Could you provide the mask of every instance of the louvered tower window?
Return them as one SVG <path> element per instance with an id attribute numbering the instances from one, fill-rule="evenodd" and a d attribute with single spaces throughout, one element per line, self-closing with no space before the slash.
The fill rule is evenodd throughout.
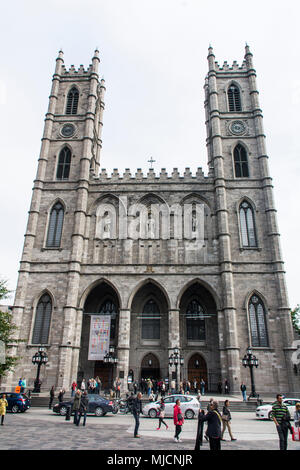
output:
<path id="1" fill-rule="evenodd" d="M 205 322 L 204 318 L 205 312 L 201 304 L 196 300 L 192 300 L 188 305 L 186 311 L 186 319 L 187 339 L 197 341 L 205 340 Z"/>
<path id="2" fill-rule="evenodd" d="M 66 110 L 66 114 L 70 114 L 74 115 L 77 114 L 78 105 L 79 97 L 79 93 L 76 87 L 72 87 L 68 94 L 67 101 Z"/>
<path id="3" fill-rule="evenodd" d="M 242 110 L 241 106 L 241 102 L 240 91 L 238 87 L 234 85 L 231 85 L 228 90 L 228 95 L 229 111 L 232 112 L 238 112 Z"/>
<path id="4" fill-rule="evenodd" d="M 50 297 L 48 294 L 44 294 L 40 299 L 37 306 L 36 313 L 35 322 L 33 331 L 32 342 L 34 344 L 46 344 L 48 343 L 50 324 L 51 320 L 52 306 L 52 302 Z"/>
<path id="5" fill-rule="evenodd" d="M 64 210 L 62 204 L 58 201 L 54 206 L 51 211 L 48 230 L 47 240 L 46 247 L 60 247 L 64 215 Z"/>
<path id="6" fill-rule="evenodd" d="M 235 147 L 234 152 L 234 161 L 235 173 L 235 177 L 239 178 L 240 177 L 249 177 L 249 173 L 248 162 L 247 153 L 245 149 L 242 145 L 239 144 Z"/>
<path id="7" fill-rule="evenodd" d="M 144 306 L 142 316 L 142 339 L 160 339 L 160 312 L 159 308 L 157 304 L 154 300 L 148 300 Z"/>
<path id="8" fill-rule="evenodd" d="M 240 220 L 240 225 L 242 244 L 243 247 L 257 247 L 257 243 L 255 226 L 254 219 L 254 212 L 252 207 L 247 201 L 243 201 L 240 206 L 239 212 Z"/>
<path id="9" fill-rule="evenodd" d="M 257 347 L 268 347 L 269 345 L 268 334 L 267 329 L 265 308 L 263 302 L 258 295 L 253 295 L 250 299 L 248 307 L 249 309 L 249 315 L 251 335 L 251 342 L 252 346 Z"/>
<path id="10" fill-rule="evenodd" d="M 57 176 L 56 174 L 57 179 L 61 180 L 68 179 L 69 177 L 71 161 L 71 152 L 69 148 L 68 147 L 64 147 L 61 151 L 59 155 L 57 170 Z"/>

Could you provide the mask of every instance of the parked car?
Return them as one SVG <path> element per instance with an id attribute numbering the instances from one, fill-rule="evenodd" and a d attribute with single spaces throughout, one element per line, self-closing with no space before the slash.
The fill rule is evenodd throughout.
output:
<path id="1" fill-rule="evenodd" d="M 0 394 L 0 398 L 2 398 L 4 394 L 5 395 L 8 403 L 7 411 L 11 411 L 12 413 L 23 412 L 30 408 L 31 404 L 30 400 L 25 393 L 9 393 L 3 392 L 1 393 Z"/>
<path id="2" fill-rule="evenodd" d="M 100 395 L 94 394 L 88 394 L 89 403 L 88 408 L 88 414 L 94 414 L 100 417 L 106 415 L 107 412 L 114 412 L 114 405 L 113 401 L 108 400 Z M 55 404 L 53 407 L 53 412 L 62 415 L 60 416 L 65 416 L 67 412 L 68 407 L 73 405 L 74 398 L 70 399 L 70 400 Z"/>
<path id="3" fill-rule="evenodd" d="M 164 398 L 165 408 L 165 417 L 173 417 L 173 409 L 175 405 L 176 400 L 180 398 L 182 412 L 185 418 L 189 419 L 193 419 L 194 417 L 198 417 L 199 410 L 200 406 L 199 402 L 196 397 L 188 395 L 171 395 Z M 157 418 L 157 414 L 160 404 L 160 400 L 148 403 L 143 408 L 143 414 L 152 418 Z"/>
<path id="4" fill-rule="evenodd" d="M 267 419 L 271 420 L 271 416 L 272 408 L 273 403 L 271 404 L 265 404 L 260 406 L 256 408 L 256 418 L 259 419 Z M 283 398 L 282 403 L 286 405 L 290 413 L 291 417 L 291 419 L 293 419 L 295 408 L 296 403 L 300 402 L 300 399 L 290 398 Z"/>

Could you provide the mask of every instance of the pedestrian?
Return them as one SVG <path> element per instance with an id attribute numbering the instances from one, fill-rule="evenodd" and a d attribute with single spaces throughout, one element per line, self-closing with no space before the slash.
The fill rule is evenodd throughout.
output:
<path id="1" fill-rule="evenodd" d="M 80 390 L 77 390 L 75 394 L 75 395 L 72 408 L 74 412 L 74 424 L 78 426 L 79 426 L 79 422 L 80 418 L 79 419 L 80 412 L 81 400 L 81 396 L 82 394 Z"/>
<path id="2" fill-rule="evenodd" d="M 204 445 L 203 444 L 203 431 L 204 423 L 201 418 L 203 415 L 204 417 L 204 411 L 200 409 L 199 408 L 198 419 L 197 433 L 196 436 L 195 449 L 193 450 L 200 450 L 200 446 Z M 208 439 L 207 437 L 206 439 Z"/>
<path id="3" fill-rule="evenodd" d="M 179 436 L 182 431 L 182 426 L 184 422 L 184 420 L 182 412 L 180 406 L 180 399 L 177 399 L 174 408 L 174 412 L 173 416 L 175 428 L 175 432 L 174 441 L 177 442 L 181 442 L 181 440 L 179 437 Z"/>
<path id="4" fill-rule="evenodd" d="M 171 387 L 171 394 L 174 394 L 175 392 L 175 386 L 176 388 L 175 380 L 171 380 L 171 385 L 170 383 Z"/>
<path id="5" fill-rule="evenodd" d="M 246 384 L 245 386 L 244 382 L 242 382 L 240 387 L 241 393 L 242 391 L 243 401 L 247 401 L 246 392 Z"/>
<path id="6" fill-rule="evenodd" d="M 71 386 L 71 396 L 72 398 L 75 394 L 77 386 L 77 384 L 74 380 Z"/>
<path id="7" fill-rule="evenodd" d="M 223 438 L 226 427 L 227 427 L 229 434 L 231 438 L 231 441 L 236 441 L 236 437 L 235 439 L 232 434 L 230 420 L 231 422 L 231 413 L 229 407 L 229 400 L 225 400 L 223 408 L 222 417 L 222 421 L 223 425 L 221 438 L 222 442 L 226 440 Z"/>
<path id="8" fill-rule="evenodd" d="M 218 394 L 222 394 L 222 380 L 219 380 L 217 388 L 218 388 Z"/>
<path id="9" fill-rule="evenodd" d="M 18 385 L 20 388 L 20 393 L 23 393 L 23 383 L 22 376 L 19 380 Z"/>
<path id="10" fill-rule="evenodd" d="M 87 425 L 86 424 L 86 416 L 87 416 L 89 400 L 87 391 L 85 391 L 81 397 L 80 404 L 79 412 L 78 425 L 79 426 L 81 417 L 83 414 L 83 426 Z"/>
<path id="11" fill-rule="evenodd" d="M 6 398 L 6 394 L 3 394 L 2 398 L 0 398 L 0 411 L 1 421 L 1 425 L 4 425 L 4 419 L 6 412 L 6 408 L 8 407 L 8 403 Z"/>
<path id="12" fill-rule="evenodd" d="M 81 384 L 81 388 L 80 386 L 81 390 L 82 394 L 86 389 L 86 385 L 85 380 L 83 377 Z"/>
<path id="13" fill-rule="evenodd" d="M 295 427 L 299 429 L 300 431 L 300 402 L 297 402 L 295 406 L 294 419 L 294 423 Z"/>
<path id="14" fill-rule="evenodd" d="M 225 379 L 224 388 L 224 390 L 225 394 L 229 394 L 229 383 L 227 379 Z"/>
<path id="15" fill-rule="evenodd" d="M 55 390 L 53 385 L 50 390 L 50 394 L 49 409 L 52 409 L 52 405 L 55 395 Z"/>
<path id="16" fill-rule="evenodd" d="M 135 421 L 134 437 L 136 438 L 140 438 L 141 437 L 138 433 L 139 426 L 140 422 L 140 413 L 142 413 L 142 403 L 141 401 L 142 395 L 139 391 L 136 397 L 133 401 L 132 407 L 132 411 Z"/>
<path id="17" fill-rule="evenodd" d="M 166 386 L 165 382 L 162 382 L 161 387 L 161 397 L 165 397 L 166 391 Z"/>
<path id="18" fill-rule="evenodd" d="M 194 384 L 193 382 L 194 388 L 194 392 L 197 396 L 198 390 L 198 386 L 197 381 L 198 380 L 194 379 Z"/>
<path id="19" fill-rule="evenodd" d="M 208 423 L 207 431 L 207 436 L 209 440 L 210 450 L 221 450 L 221 427 L 222 421 L 221 416 L 218 409 L 218 401 L 213 400 L 211 404 L 211 410 L 203 416 L 203 414 L 199 416 L 199 420 L 204 422 L 207 421 Z"/>
<path id="20" fill-rule="evenodd" d="M 204 396 L 205 392 L 205 382 L 203 378 L 201 378 L 200 385 L 201 391 L 201 395 Z"/>
<path id="21" fill-rule="evenodd" d="M 167 431 L 168 428 L 168 425 L 166 424 L 164 420 L 165 414 L 165 405 L 164 400 L 165 399 L 161 398 L 158 414 L 159 419 L 159 423 L 157 429 L 158 430 L 160 430 L 162 422 L 165 426 Z"/>
<path id="22" fill-rule="evenodd" d="M 133 386 L 135 396 L 137 393 L 138 385 L 136 381 L 134 381 Z"/>
<path id="23" fill-rule="evenodd" d="M 215 399 L 211 398 L 210 399 L 207 406 L 207 412 L 211 411 L 212 409 L 212 403 L 214 400 Z M 206 430 L 204 436 L 207 442 L 208 440 L 209 442 L 209 439 L 207 435 L 208 422 L 207 425 Z"/>
<path id="24" fill-rule="evenodd" d="M 286 405 L 285 406 L 282 402 L 283 397 L 282 394 L 277 394 L 276 398 L 276 402 L 273 403 L 272 408 L 271 417 L 275 423 L 279 438 L 279 444 L 280 450 L 287 450 L 288 431 L 290 427 L 290 419 L 291 419 L 289 411 Z"/>
<path id="25" fill-rule="evenodd" d="M 62 389 L 60 389 L 58 396 L 59 403 L 62 403 L 63 402 L 63 398 L 65 393 L 65 391 L 62 387 Z"/>
<path id="26" fill-rule="evenodd" d="M 22 389 L 21 393 L 25 393 L 26 387 L 27 387 L 27 383 L 25 378 L 22 378 Z"/>
<path id="27" fill-rule="evenodd" d="M 118 378 L 116 382 L 116 398 L 120 398 L 121 382 L 119 378 Z"/>

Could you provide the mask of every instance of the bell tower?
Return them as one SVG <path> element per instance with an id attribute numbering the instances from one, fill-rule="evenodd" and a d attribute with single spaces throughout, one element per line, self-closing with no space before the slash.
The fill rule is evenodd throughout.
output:
<path id="1" fill-rule="evenodd" d="M 245 311 L 251 323 L 250 315 L 240 297 L 241 276 L 244 276 L 242 288 L 255 285 L 258 292 L 268 291 L 269 296 L 274 299 L 274 304 L 269 306 L 268 325 L 270 331 L 275 317 L 279 318 L 284 341 L 283 350 L 278 347 L 276 354 L 279 362 L 285 362 L 289 383 L 294 381 L 289 357 L 293 336 L 285 280 L 284 265 L 282 260 L 273 194 L 273 183 L 269 173 L 262 112 L 259 103 L 259 94 L 256 82 L 256 72 L 253 66 L 253 56 L 246 44 L 244 59 L 240 66 L 235 60 L 230 67 L 226 60 L 221 68 L 217 62 L 211 45 L 208 51 L 208 74 L 205 81 L 205 101 L 208 163 L 214 182 L 219 252 L 219 267 L 222 290 L 223 306 L 220 321 L 223 325 L 225 334 L 220 336 L 221 354 L 221 362 L 224 374 L 230 372 L 229 381 L 233 384 L 240 380 L 238 372 L 244 345 L 240 342 L 238 325 L 241 321 L 241 311 Z M 254 339 L 249 333 L 249 346 Z M 272 345 L 264 338 L 263 344 Z M 276 288 L 272 291 L 274 284 Z"/>

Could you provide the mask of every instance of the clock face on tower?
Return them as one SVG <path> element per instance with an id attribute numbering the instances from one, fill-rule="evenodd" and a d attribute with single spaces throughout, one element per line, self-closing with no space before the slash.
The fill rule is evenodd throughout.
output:
<path id="1" fill-rule="evenodd" d="M 233 121 L 230 125 L 230 130 L 233 134 L 240 135 L 246 132 L 246 128 L 245 124 L 241 121 Z"/>
<path id="2" fill-rule="evenodd" d="M 72 137 L 74 135 L 75 131 L 75 126 L 73 124 L 69 123 L 63 126 L 61 130 L 61 134 L 65 137 Z"/>

